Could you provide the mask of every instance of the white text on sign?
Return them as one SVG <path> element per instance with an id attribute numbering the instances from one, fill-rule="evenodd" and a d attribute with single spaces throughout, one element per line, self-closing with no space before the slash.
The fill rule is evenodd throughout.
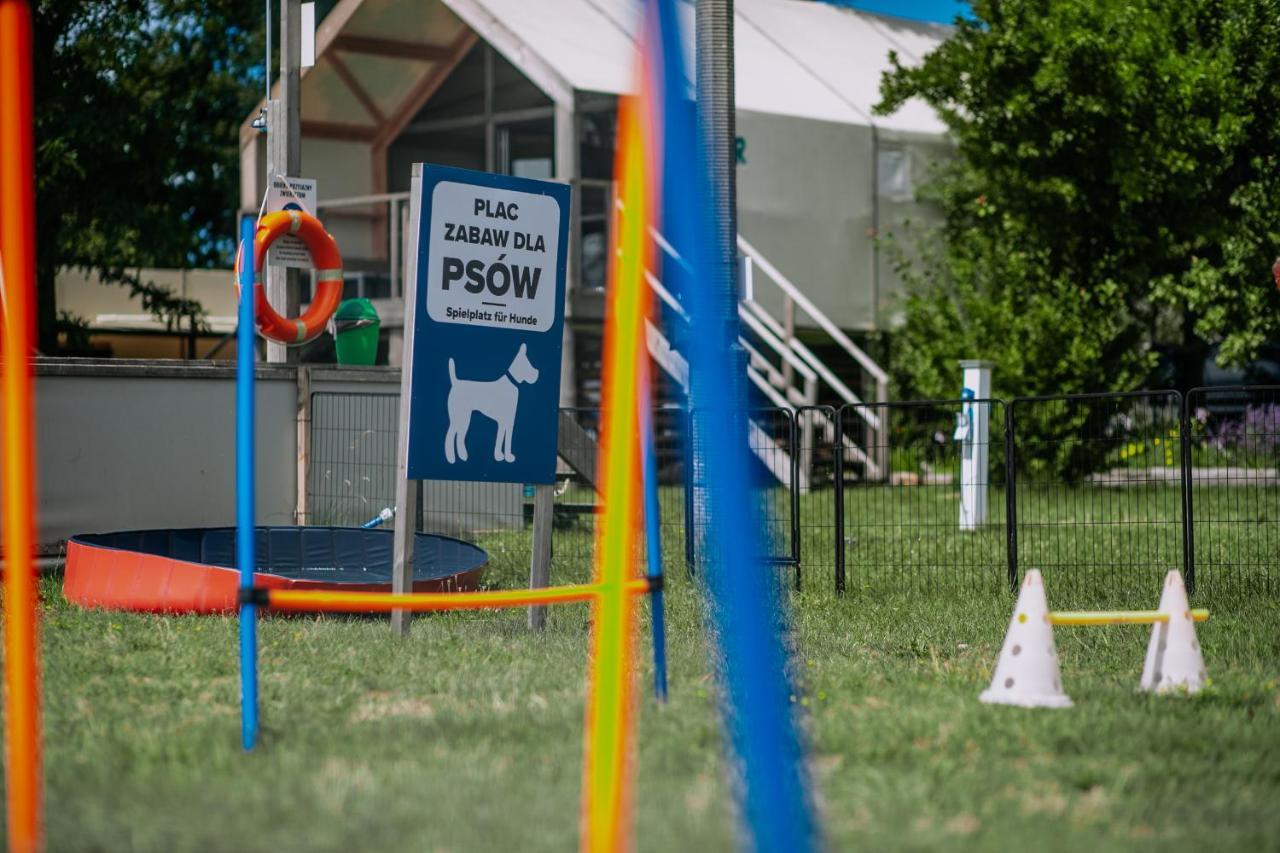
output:
<path id="1" fill-rule="evenodd" d="M 434 189 L 427 259 L 427 310 L 434 321 L 545 332 L 554 324 L 557 306 L 554 286 L 559 246 L 560 208 L 550 196 L 441 181 Z"/>

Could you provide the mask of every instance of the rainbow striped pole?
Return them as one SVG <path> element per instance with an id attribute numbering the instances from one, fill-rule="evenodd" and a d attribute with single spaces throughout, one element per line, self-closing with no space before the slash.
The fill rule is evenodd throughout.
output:
<path id="1" fill-rule="evenodd" d="M 644 353 L 643 317 L 647 316 L 649 291 L 642 280 L 650 249 L 647 237 L 649 186 L 646 180 L 644 136 L 647 117 L 639 98 L 623 98 L 619 104 L 618 141 L 615 169 L 623 212 L 609 269 L 604 352 L 602 426 L 598 468 L 605 511 L 597 528 L 594 577 L 602 590 L 592 609 L 590 680 L 585 729 L 583 800 L 580 850 L 592 853 L 630 849 L 630 813 L 629 780 L 632 727 L 633 603 L 624 588 L 633 570 L 642 502 L 637 482 L 642 468 L 639 451 L 640 366 Z"/>
<path id="2" fill-rule="evenodd" d="M 255 295 L 254 226 L 252 219 L 245 217 L 241 220 L 240 237 L 242 257 L 239 287 L 240 291 L 237 336 L 236 416 L 236 551 L 242 595 L 239 612 L 242 744 L 245 751 L 251 751 L 256 744 L 258 727 L 256 607 L 246 593 L 253 588 L 255 563 L 255 514 L 254 379 L 256 342 L 255 337 L 254 302 Z"/>
<path id="3" fill-rule="evenodd" d="M 34 410 L 31 362 L 34 320 L 35 247 L 32 46 L 32 12 L 26 0 L 0 0 L 0 271 L 0 291 L 3 319 L 3 412 L 4 684 L 8 850 L 20 853 L 41 849 L 42 783 L 36 577 L 32 561 L 36 532 Z"/>

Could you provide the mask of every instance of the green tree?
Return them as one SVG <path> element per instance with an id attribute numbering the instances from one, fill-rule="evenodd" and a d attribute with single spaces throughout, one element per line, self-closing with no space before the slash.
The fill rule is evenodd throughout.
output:
<path id="1" fill-rule="evenodd" d="M 945 214 L 940 234 L 916 235 L 915 262 L 903 262 L 909 286 L 902 328 L 894 339 L 896 370 L 905 394 L 955 396 L 956 358 L 986 357 L 996 362 L 995 387 L 1000 395 L 1131 389 L 1143 384 L 1155 361 L 1155 343 L 1179 343 L 1194 364 L 1218 341 L 1226 358 L 1239 361 L 1280 330 L 1280 298 L 1269 272 L 1280 243 L 1280 0 L 975 0 L 972 17 L 916 68 L 895 64 L 882 82 L 881 112 L 888 113 L 913 96 L 932 104 L 951 130 L 956 156 L 938 168 L 925 191 Z"/>
<path id="2" fill-rule="evenodd" d="M 105 280 L 129 287 L 147 309 L 165 318 L 201 313 L 200 307 L 137 278 L 129 270 L 144 266 L 193 267 L 229 265 L 238 199 L 238 127 L 261 92 L 262 6 L 245 0 L 40 0 L 35 9 L 35 58 L 38 316 L 40 349 L 48 354 L 57 350 L 54 278 L 60 266 L 82 267 L 98 271 Z"/>

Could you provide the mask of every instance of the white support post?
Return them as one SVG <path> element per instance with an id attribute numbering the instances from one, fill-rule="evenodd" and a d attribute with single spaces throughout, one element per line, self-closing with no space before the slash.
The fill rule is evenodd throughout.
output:
<path id="1" fill-rule="evenodd" d="M 398 283 L 400 276 L 400 266 L 402 259 L 401 220 L 398 201 L 393 199 L 387 203 L 390 234 L 388 251 L 390 268 L 390 292 L 394 296 L 398 287 Z"/>
<path id="2" fill-rule="evenodd" d="M 280 99 L 271 99 L 267 105 L 267 149 L 266 186 L 270 186 L 275 177 L 288 175 L 286 145 L 287 141 L 285 109 Z M 287 269 L 267 263 L 263 271 L 265 289 L 268 301 L 277 311 L 285 311 L 287 304 Z M 266 362 L 271 363 L 284 363 L 288 361 L 289 348 L 283 344 L 266 340 Z"/>
<path id="3" fill-rule="evenodd" d="M 549 586 L 554 502 L 553 486 L 549 484 L 539 484 L 534 487 L 533 538 L 530 569 L 530 589 L 541 589 Z M 528 609 L 528 627 L 532 630 L 542 630 L 546 624 L 546 605 L 531 605 Z"/>
<path id="4" fill-rule="evenodd" d="M 409 257 L 411 245 L 410 240 L 409 218 L 410 204 L 406 202 L 397 206 L 397 214 L 400 224 L 399 228 L 400 240 L 398 251 L 401 259 L 399 278 L 392 281 L 393 298 L 399 298 L 404 307 L 406 294 L 411 292 L 412 288 L 408 281 Z M 392 366 L 402 366 L 404 362 L 404 330 L 403 319 L 406 314 L 402 309 L 402 324 L 400 329 L 389 331 L 388 363 Z"/>
<path id="5" fill-rule="evenodd" d="M 422 164 L 416 162 L 412 167 L 411 189 L 409 205 L 408 252 L 405 265 L 403 352 L 401 375 L 400 410 L 396 465 L 397 469 L 392 584 L 393 592 L 399 594 L 411 592 L 413 583 L 413 547 L 418 510 L 416 486 L 408 480 L 409 415 L 412 389 L 412 350 L 418 274 L 417 249 L 419 240 L 417 212 L 421 205 Z M 408 634 L 412 613 L 404 610 L 395 610 L 390 614 L 393 634 L 404 636 Z"/>
<path id="6" fill-rule="evenodd" d="M 955 438 L 962 442 L 960 486 L 961 494 L 959 524 L 962 532 L 977 529 L 987 521 L 989 474 L 988 458 L 989 452 L 989 424 L 990 404 L 985 401 L 990 399 L 992 362 L 979 360 L 964 360 L 960 362 L 963 371 L 963 407 L 958 419 Z"/>
<path id="7" fill-rule="evenodd" d="M 555 179 L 577 187 L 578 171 L 578 125 L 571 95 L 568 101 L 556 102 L 554 117 Z M 572 318 L 572 297 L 579 283 L 573 276 L 578 267 L 577 263 L 570 261 L 567 266 L 570 279 L 566 282 L 563 336 L 561 362 L 560 407 L 565 408 L 573 407 L 576 402 L 577 379 L 576 372 L 575 343 Z M 570 227 L 566 257 L 574 259 L 579 249 L 576 227 Z M 571 201 L 571 209 L 576 212 L 580 201 L 577 197 Z M 579 220 L 573 218 L 574 225 Z"/>

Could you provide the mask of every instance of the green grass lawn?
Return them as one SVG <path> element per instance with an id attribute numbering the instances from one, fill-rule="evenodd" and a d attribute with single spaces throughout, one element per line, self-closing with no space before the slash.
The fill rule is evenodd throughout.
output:
<path id="1" fill-rule="evenodd" d="M 85 611 L 66 605 L 52 579 L 43 585 L 44 717 L 49 850 L 363 850 L 567 850 L 576 845 L 588 608 L 577 604 L 554 610 L 544 634 L 527 633 L 522 612 L 448 614 L 418 619 L 408 640 L 393 639 L 382 619 L 268 618 L 261 623 L 263 739 L 254 755 L 239 751 L 236 622 L 228 618 L 151 616 Z M 1275 849 L 1280 843 L 1280 613 L 1274 596 L 1213 597 L 1213 619 L 1198 628 L 1213 686 L 1196 697 L 1153 697 L 1135 692 L 1147 636 L 1144 628 L 1058 629 L 1064 682 L 1077 707 L 1058 711 L 988 707 L 979 703 L 1011 612 L 1008 594 L 959 584 L 945 595 L 874 585 L 837 599 L 825 580 L 789 597 L 797 713 L 802 721 L 823 833 L 834 849 Z M 668 580 L 672 701 L 661 709 L 651 700 L 647 638 L 640 645 L 635 837 L 640 851 L 731 849 L 735 837 L 698 595 L 681 570 Z M 524 569 L 513 559 L 490 575 L 497 587 L 518 584 Z M 556 567 L 557 582 L 582 576 L 582 564 Z"/>

